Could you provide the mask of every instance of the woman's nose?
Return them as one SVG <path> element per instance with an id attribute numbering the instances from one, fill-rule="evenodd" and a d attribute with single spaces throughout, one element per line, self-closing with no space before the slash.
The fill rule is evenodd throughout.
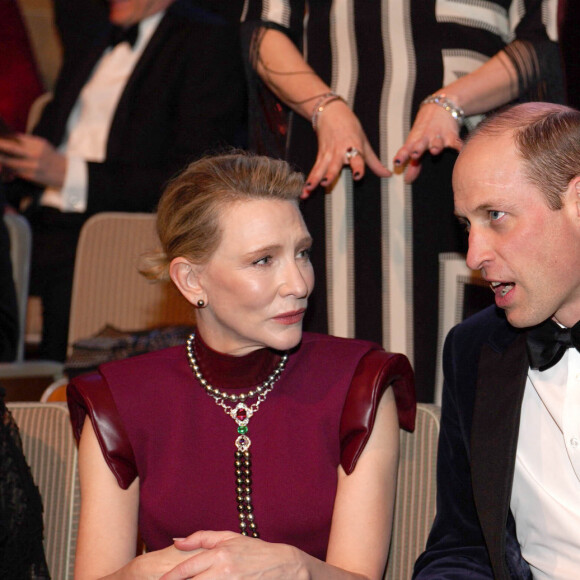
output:
<path id="1" fill-rule="evenodd" d="M 299 265 L 294 262 L 289 264 L 285 271 L 285 275 L 283 287 L 283 291 L 288 295 L 292 295 L 301 298 L 307 297 L 309 292 L 309 285 L 307 281 L 308 276 Z"/>

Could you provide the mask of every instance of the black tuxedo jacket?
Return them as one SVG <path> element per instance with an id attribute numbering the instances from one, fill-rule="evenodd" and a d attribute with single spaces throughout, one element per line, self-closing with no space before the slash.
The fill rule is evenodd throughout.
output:
<path id="1" fill-rule="evenodd" d="M 168 9 L 138 62 L 125 87 L 114 115 L 107 143 L 106 160 L 102 163 L 89 163 L 88 208 L 85 217 L 99 211 L 154 211 L 165 182 L 187 164 L 207 152 L 237 144 L 245 113 L 245 84 L 236 27 L 223 22 L 215 15 L 193 6 L 190 0 L 177 0 Z M 90 49 L 81 59 L 69 58 L 65 63 L 55 88 L 53 100 L 48 104 L 34 132 L 57 146 L 63 141 L 68 117 L 81 91 L 106 47 L 110 26 L 107 22 Z M 8 199 L 16 205 L 22 196 L 38 195 L 41 190 L 30 183 L 20 180 L 7 186 Z"/>
<path id="2" fill-rule="evenodd" d="M 424 552 L 416 562 L 414 578 L 467 578 L 532 579 L 529 567 L 522 557 L 516 534 L 515 523 L 509 507 L 515 462 L 521 405 L 529 365 L 523 332 L 510 326 L 501 311 L 492 306 L 455 327 L 447 338 L 444 351 L 445 386 L 443 396 L 440 440 L 438 453 L 437 496 L 437 514 Z"/>

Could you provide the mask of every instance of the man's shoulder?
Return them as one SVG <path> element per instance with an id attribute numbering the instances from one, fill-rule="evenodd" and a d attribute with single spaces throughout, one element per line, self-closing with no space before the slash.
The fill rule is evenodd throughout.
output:
<path id="1" fill-rule="evenodd" d="M 511 343 L 522 331 L 511 326 L 507 320 L 504 311 L 493 305 L 467 318 L 451 330 L 450 335 L 454 340 L 462 342 L 467 341 L 471 343 L 480 345 L 487 342 L 493 347 L 501 350 Z"/>
<path id="2" fill-rule="evenodd" d="M 453 360 L 455 365 L 473 367 L 479 361 L 481 352 L 484 346 L 498 353 L 504 352 L 521 334 L 523 330 L 515 328 L 509 324 L 502 310 L 494 306 L 490 306 L 461 322 L 450 331 L 445 341 L 444 356 L 444 364 Z"/>

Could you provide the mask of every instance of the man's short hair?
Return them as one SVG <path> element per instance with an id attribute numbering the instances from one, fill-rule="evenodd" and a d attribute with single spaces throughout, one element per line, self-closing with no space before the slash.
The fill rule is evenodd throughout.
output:
<path id="1" fill-rule="evenodd" d="M 545 195 L 548 206 L 553 210 L 562 209 L 562 198 L 571 180 L 580 175 L 580 112 L 572 108 L 556 104 L 535 102 L 517 105 L 502 110 L 481 123 L 468 140 L 480 136 L 499 136 L 511 131 L 517 152 L 524 162 L 524 173 L 528 180 Z"/>

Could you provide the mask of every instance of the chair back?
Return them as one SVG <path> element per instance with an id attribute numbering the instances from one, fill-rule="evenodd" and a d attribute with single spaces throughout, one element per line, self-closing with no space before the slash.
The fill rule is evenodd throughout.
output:
<path id="1" fill-rule="evenodd" d="M 17 298 L 19 335 L 17 347 L 16 361 L 21 362 L 24 357 L 24 332 L 26 321 L 26 317 L 28 293 L 31 250 L 32 236 L 30 227 L 25 218 L 17 214 L 5 214 L 4 219 L 8 232 L 11 246 L 10 251 L 15 289 Z"/>
<path id="2" fill-rule="evenodd" d="M 77 451 L 69 420 L 69 413 L 66 404 L 58 403 L 38 403 L 13 402 L 7 404 L 18 426 L 22 441 L 24 454 L 29 465 L 35 482 L 39 489 L 43 501 L 44 537 L 44 549 L 51 577 L 60 580 L 73 580 L 74 558 L 80 510 L 80 488 L 78 476 Z"/>
<path id="3" fill-rule="evenodd" d="M 156 214 L 106 212 L 92 216 L 83 226 L 78 244 L 75 264 L 68 343 L 70 356 L 73 344 L 77 339 L 91 337 L 108 324 L 124 331 L 134 331 L 166 325 L 194 323 L 194 309 L 181 295 L 171 283 L 157 283 L 148 281 L 138 273 L 138 264 L 142 253 L 158 249 L 159 243 L 155 228 Z"/>
<path id="4" fill-rule="evenodd" d="M 11 257 L 15 289 L 17 298 L 19 334 L 15 361 L 11 362 L 0 363 L 0 379 L 35 377 L 51 377 L 54 381 L 62 375 L 63 366 L 60 362 L 45 360 L 24 360 L 24 352 L 29 282 L 32 236 L 30 227 L 25 218 L 16 214 L 5 214 L 4 218 L 10 239 L 11 249 Z"/>
<path id="5" fill-rule="evenodd" d="M 384 580 L 407 580 L 412 577 L 413 566 L 418 556 L 424 551 L 427 539 L 436 512 L 436 470 L 437 448 L 440 426 L 440 406 L 418 403 L 415 432 L 411 433 L 401 430 L 400 435 L 400 455 L 393 527 L 389 558 Z"/>
<path id="6" fill-rule="evenodd" d="M 442 363 L 444 342 L 448 333 L 453 327 L 471 314 L 493 303 L 493 294 L 488 290 L 489 285 L 482 277 L 480 272 L 472 270 L 466 265 L 464 254 L 450 252 L 439 254 L 439 313 L 437 347 L 436 375 L 434 393 L 434 403 L 441 405 L 443 385 L 444 380 Z"/>

